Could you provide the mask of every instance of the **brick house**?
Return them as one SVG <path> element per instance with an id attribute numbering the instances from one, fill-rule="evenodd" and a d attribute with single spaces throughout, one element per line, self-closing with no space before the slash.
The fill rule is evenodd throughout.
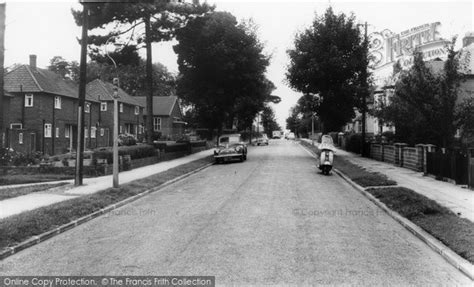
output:
<path id="1" fill-rule="evenodd" d="M 184 128 L 186 123 L 183 120 L 183 114 L 179 104 L 178 98 L 175 96 L 154 96 L 153 99 L 153 130 L 155 134 L 154 138 L 178 139 L 184 132 Z M 146 97 L 135 97 L 142 105 L 146 110 Z M 146 118 L 146 114 L 145 116 L 142 118 Z"/>
<path id="2" fill-rule="evenodd" d="M 77 86 L 73 81 L 67 80 L 49 70 L 41 69 L 36 66 L 36 55 L 30 55 L 30 65 L 22 65 L 7 73 L 4 78 L 4 89 L 11 95 L 8 121 L 5 125 L 7 129 L 8 146 L 18 151 L 25 153 L 40 152 L 51 155 L 66 152 L 74 149 L 77 145 L 77 126 L 78 92 Z M 85 127 L 95 126 L 98 121 L 100 102 L 86 94 L 86 111 L 90 114 L 85 116 Z M 89 145 L 98 145 L 95 138 Z"/>
<path id="3" fill-rule="evenodd" d="M 0 135 L 1 145 L 0 147 L 3 148 L 7 146 L 8 139 L 7 136 L 7 131 L 9 124 L 10 105 L 10 101 L 13 96 L 13 95 L 4 91 L 3 99 L 2 104 L 2 117 L 0 125 L 1 130 Z"/>
<path id="4" fill-rule="evenodd" d="M 113 144 L 113 116 L 114 104 L 113 100 L 114 88 L 113 83 L 105 82 L 99 79 L 97 79 L 87 84 L 86 90 L 88 94 L 100 103 L 100 110 L 98 115 L 99 119 L 100 127 L 98 125 L 98 132 L 101 137 L 100 146 L 109 146 Z M 119 87 L 118 91 L 119 117 L 119 134 L 130 134 L 135 136 L 140 141 L 144 135 L 144 123 L 143 119 L 144 107 L 136 98 L 129 95 Z"/>

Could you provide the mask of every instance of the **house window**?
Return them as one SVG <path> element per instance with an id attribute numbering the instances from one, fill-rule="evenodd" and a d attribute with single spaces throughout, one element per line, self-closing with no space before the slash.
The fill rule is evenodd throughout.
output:
<path id="1" fill-rule="evenodd" d="M 103 137 L 105 133 L 105 132 L 104 128 L 101 128 L 100 131 L 100 136 Z"/>
<path id="2" fill-rule="evenodd" d="M 55 96 L 54 101 L 54 108 L 57 109 L 61 109 L 61 97 L 59 96 Z"/>
<path id="3" fill-rule="evenodd" d="M 92 104 L 88 103 L 85 103 L 85 105 L 84 109 L 85 113 L 90 113 L 90 105 Z"/>
<path id="4" fill-rule="evenodd" d="M 33 107 L 33 94 L 25 94 L 25 107 Z"/>
<path id="5" fill-rule="evenodd" d="M 59 127 L 56 127 L 55 130 L 55 137 L 58 138 L 59 138 Z"/>
<path id="6" fill-rule="evenodd" d="M 142 134 L 144 132 L 144 128 L 143 124 L 141 124 L 139 125 L 138 134 Z"/>
<path id="7" fill-rule="evenodd" d="M 70 126 L 68 125 L 66 125 L 65 132 L 65 138 L 70 138 Z"/>
<path id="8" fill-rule="evenodd" d="M 19 144 L 23 144 L 23 133 L 19 133 L 18 136 Z"/>
<path id="9" fill-rule="evenodd" d="M 135 115 L 139 115 L 140 111 L 140 107 L 139 106 L 135 106 Z"/>
<path id="10" fill-rule="evenodd" d="M 51 136 L 52 130 L 52 124 L 45 124 L 44 127 L 44 137 L 47 138 L 51 138 L 52 134 Z"/>
<path id="11" fill-rule="evenodd" d="M 11 123 L 10 125 L 10 129 L 22 129 L 22 123 Z"/>
<path id="12" fill-rule="evenodd" d="M 91 127 L 91 138 L 96 138 L 96 134 L 97 128 L 95 127 Z"/>
<path id="13" fill-rule="evenodd" d="M 121 126 L 119 126 L 119 134 L 122 134 L 123 132 L 123 127 Z"/>
<path id="14" fill-rule="evenodd" d="M 103 111 L 107 111 L 107 102 L 101 102 L 100 110 Z"/>
<path id="15" fill-rule="evenodd" d="M 123 113 L 123 103 L 120 103 L 119 108 L 119 112 L 122 113 Z"/>
<path id="16" fill-rule="evenodd" d="M 155 117 L 153 120 L 153 125 L 154 131 L 160 131 L 161 129 L 161 118 L 159 117 Z"/>
<path id="17" fill-rule="evenodd" d="M 85 137 L 86 138 L 90 137 L 89 136 L 89 132 L 87 131 L 89 131 L 88 128 L 86 128 L 84 129 Z"/>

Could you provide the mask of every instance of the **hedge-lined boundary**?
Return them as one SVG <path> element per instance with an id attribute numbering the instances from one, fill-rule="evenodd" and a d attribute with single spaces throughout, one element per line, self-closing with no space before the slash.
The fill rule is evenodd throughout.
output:
<path id="1" fill-rule="evenodd" d="M 139 180 L 124 184 L 119 188 L 109 188 L 93 194 L 87 195 L 61 202 L 48 206 L 29 211 L 0 220 L 0 259 L 7 257 L 21 250 L 45 240 L 85 222 L 126 204 L 188 176 L 213 164 L 213 156 L 209 156 L 205 158 L 197 160 Z"/>

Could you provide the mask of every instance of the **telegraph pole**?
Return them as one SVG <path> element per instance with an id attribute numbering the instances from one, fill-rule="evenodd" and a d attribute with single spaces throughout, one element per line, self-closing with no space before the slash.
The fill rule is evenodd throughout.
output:
<path id="1" fill-rule="evenodd" d="M 365 22 L 364 27 L 364 40 L 363 44 L 364 52 L 364 59 L 365 63 L 364 68 L 361 72 L 362 84 L 363 89 L 362 94 L 362 110 L 361 108 L 362 116 L 362 135 L 361 133 L 362 140 L 361 155 L 363 156 L 365 155 L 366 137 L 366 104 L 367 106 L 366 100 L 368 92 L 368 82 L 367 84 L 368 76 L 367 70 L 368 66 L 368 43 L 367 26 L 367 22 Z"/>
<path id="2" fill-rule="evenodd" d="M 118 143 L 118 134 L 119 130 L 118 123 L 118 100 L 119 78 L 114 78 L 113 80 L 113 84 L 114 92 L 113 90 L 114 108 L 114 115 L 113 119 L 114 123 L 113 128 L 113 185 L 114 189 L 119 187 L 119 166 Z"/>
<path id="3" fill-rule="evenodd" d="M 4 102 L 3 104 L 4 96 L 4 45 L 5 27 L 6 3 L 1 3 L 0 6 L 0 127 L 1 131 L 0 134 L 1 140 L 1 147 L 4 147 L 5 143 L 4 114 Z"/>
<path id="4" fill-rule="evenodd" d="M 78 186 L 83 184 L 83 163 L 84 141 L 84 107 L 85 101 L 86 79 L 87 51 L 88 32 L 87 34 L 88 27 L 89 13 L 88 6 L 87 2 L 81 1 L 83 8 L 83 14 L 82 33 L 81 46 L 80 69 L 79 96 L 78 94 L 79 101 L 78 104 L 78 119 L 77 123 L 78 127 L 77 140 L 76 163 L 75 185 Z"/>

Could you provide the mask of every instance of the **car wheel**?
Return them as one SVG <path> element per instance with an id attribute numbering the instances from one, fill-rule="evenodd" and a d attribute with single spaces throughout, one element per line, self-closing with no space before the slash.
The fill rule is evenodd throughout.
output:
<path id="1" fill-rule="evenodd" d="M 244 161 L 247 160 L 247 155 L 245 154 L 244 153 L 243 158 Z"/>
<path id="2" fill-rule="evenodd" d="M 240 158 L 240 162 L 243 162 L 244 161 L 244 157 L 243 154 Z"/>

